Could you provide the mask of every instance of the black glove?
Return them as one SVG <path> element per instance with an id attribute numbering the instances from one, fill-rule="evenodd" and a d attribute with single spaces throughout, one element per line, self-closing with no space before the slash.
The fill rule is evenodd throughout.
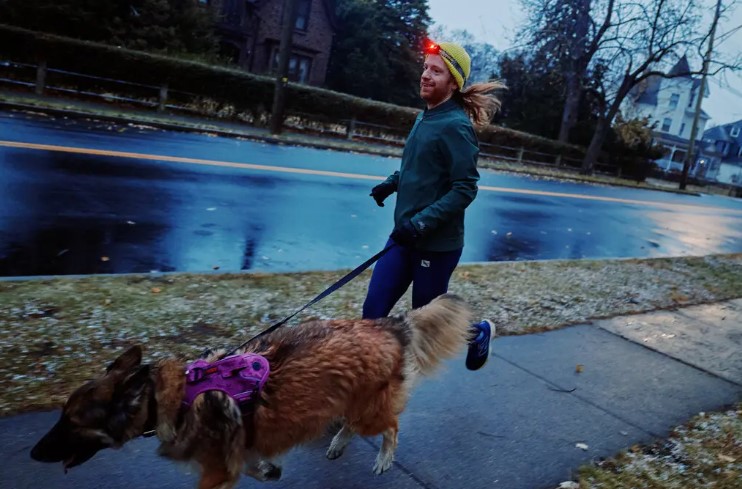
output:
<path id="1" fill-rule="evenodd" d="M 379 207 L 384 207 L 383 201 L 390 195 L 395 192 L 395 188 L 394 184 L 388 182 L 384 182 L 374 187 L 369 195 L 373 197 Z"/>
<path id="2" fill-rule="evenodd" d="M 421 237 L 420 233 L 418 231 L 413 225 L 410 220 L 402 225 L 394 229 L 390 236 L 393 241 L 398 244 L 407 247 L 414 247 L 417 242 Z"/>

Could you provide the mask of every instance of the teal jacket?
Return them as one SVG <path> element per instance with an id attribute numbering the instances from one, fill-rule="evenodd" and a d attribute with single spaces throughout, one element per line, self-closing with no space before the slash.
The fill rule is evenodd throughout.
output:
<path id="1" fill-rule="evenodd" d="M 432 109 L 423 111 L 419 114 L 408 136 L 403 152 L 400 170 L 389 176 L 386 181 L 394 185 L 398 195 L 394 214 L 395 226 L 400 226 L 409 220 L 423 237 L 417 247 L 425 251 L 450 251 L 461 249 L 464 243 L 464 211 L 477 195 L 479 175 L 476 167 L 479 150 L 478 141 L 471 122 L 461 106 L 452 99 Z"/>

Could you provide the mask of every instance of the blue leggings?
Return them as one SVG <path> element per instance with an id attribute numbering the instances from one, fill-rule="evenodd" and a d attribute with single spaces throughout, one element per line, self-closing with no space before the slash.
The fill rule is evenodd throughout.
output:
<path id="1" fill-rule="evenodd" d="M 397 302 L 406 291 L 411 283 L 413 284 L 412 297 L 412 308 L 418 308 L 424 306 L 438 296 L 447 292 L 449 281 L 462 253 L 462 249 L 446 252 L 430 252 L 417 250 L 395 245 L 375 265 L 363 309 L 363 319 L 374 319 L 387 316 Z M 390 239 L 385 246 L 389 246 L 394 242 Z"/>

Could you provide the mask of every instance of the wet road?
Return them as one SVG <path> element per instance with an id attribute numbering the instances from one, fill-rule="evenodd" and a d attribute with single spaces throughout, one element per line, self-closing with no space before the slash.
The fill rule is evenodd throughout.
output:
<path id="1" fill-rule="evenodd" d="M 399 167 L 397 159 L 273 145 L 187 133 L 164 132 L 141 128 L 47 118 L 31 118 L 0 111 L 0 276 L 168 271 L 296 271 L 353 267 L 382 247 L 392 225 L 393 199 L 379 209 L 368 195 L 370 186 Z M 696 255 L 742 251 L 742 201 L 723 197 L 677 195 L 668 193 L 550 181 L 483 171 L 479 195 L 467 213 L 466 244 L 461 261 L 479 261 Z"/>

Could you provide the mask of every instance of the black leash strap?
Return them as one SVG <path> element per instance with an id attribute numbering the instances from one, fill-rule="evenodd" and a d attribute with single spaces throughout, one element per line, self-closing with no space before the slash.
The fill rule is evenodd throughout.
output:
<path id="1" fill-rule="evenodd" d="M 295 316 L 345 285 L 364 271 L 379 259 L 393 247 L 397 244 L 392 243 L 353 270 L 333 284 L 305 305 L 287 317 L 246 341 L 228 353 L 227 356 L 233 355 L 238 350 L 244 347 L 254 340 L 279 328 Z"/>

